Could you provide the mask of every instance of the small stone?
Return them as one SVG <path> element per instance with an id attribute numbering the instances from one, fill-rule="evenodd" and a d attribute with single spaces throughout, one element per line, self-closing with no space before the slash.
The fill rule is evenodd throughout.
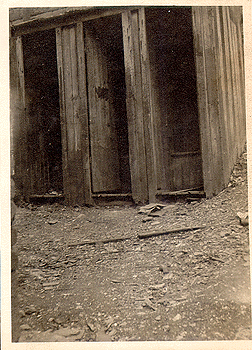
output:
<path id="1" fill-rule="evenodd" d="M 30 330 L 31 328 L 28 324 L 24 324 L 20 326 L 20 329 L 23 330 Z"/>
<path id="2" fill-rule="evenodd" d="M 170 330 L 170 326 L 169 325 L 165 325 L 163 328 L 164 332 L 169 332 Z"/>
<path id="3" fill-rule="evenodd" d="M 159 315 L 154 319 L 157 321 L 161 321 L 161 316 Z"/>
<path id="4" fill-rule="evenodd" d="M 96 328 L 95 328 L 94 324 L 93 324 L 90 322 L 86 322 L 87 325 L 89 329 L 93 332 L 95 332 Z"/>
<path id="5" fill-rule="evenodd" d="M 161 283 L 163 284 L 158 284 L 149 286 L 149 289 L 154 290 L 160 289 L 165 287 L 165 283 Z"/>
<path id="6" fill-rule="evenodd" d="M 24 310 L 19 310 L 20 317 L 25 317 L 25 313 Z"/>
<path id="7" fill-rule="evenodd" d="M 49 225 L 53 225 L 57 223 L 59 221 L 55 220 L 49 220 L 48 223 Z"/>
<path id="8" fill-rule="evenodd" d="M 47 287 L 46 288 L 55 286 L 59 285 L 60 282 L 59 281 L 56 281 L 52 282 L 47 282 L 43 283 L 43 287 Z"/>
<path id="9" fill-rule="evenodd" d="M 77 335 L 81 332 L 80 331 L 78 328 L 62 328 L 54 332 L 58 335 L 66 337 Z"/>
<path id="10" fill-rule="evenodd" d="M 177 314 L 173 319 L 174 322 L 178 322 L 177 321 L 181 320 L 181 318 L 182 318 L 180 314 Z"/>
<path id="11" fill-rule="evenodd" d="M 49 323 L 54 322 L 54 318 L 52 317 L 51 316 L 48 320 L 48 322 L 51 322 Z"/>
<path id="12" fill-rule="evenodd" d="M 185 337 L 187 333 L 185 332 L 183 332 L 176 337 L 176 341 L 180 341 Z"/>
<path id="13" fill-rule="evenodd" d="M 148 307 L 153 310 L 156 311 L 156 308 L 147 297 L 146 299 L 145 297 L 143 305 L 144 307 Z"/>
<path id="14" fill-rule="evenodd" d="M 26 308 L 25 313 L 25 314 L 30 315 L 37 312 L 36 308 L 32 305 L 30 307 Z"/>
<path id="15" fill-rule="evenodd" d="M 65 321 L 66 320 L 61 317 L 59 317 L 55 319 L 55 321 L 58 325 L 59 324 L 63 325 Z"/>
<path id="16" fill-rule="evenodd" d="M 113 317 L 109 316 L 106 320 L 105 322 L 106 326 L 105 332 L 106 331 L 111 327 L 111 326 L 114 322 L 114 321 Z"/>
<path id="17" fill-rule="evenodd" d="M 153 218 L 152 217 L 148 217 L 142 220 L 143 223 L 148 222 L 153 220 Z"/>
<path id="18" fill-rule="evenodd" d="M 237 215 L 240 220 L 240 224 L 243 226 L 247 226 L 249 225 L 249 221 L 248 212 L 238 212 Z"/>
<path id="19" fill-rule="evenodd" d="M 160 265 L 160 269 L 159 267 L 160 271 L 161 271 L 165 274 L 167 274 L 169 271 L 168 266 L 164 264 Z"/>

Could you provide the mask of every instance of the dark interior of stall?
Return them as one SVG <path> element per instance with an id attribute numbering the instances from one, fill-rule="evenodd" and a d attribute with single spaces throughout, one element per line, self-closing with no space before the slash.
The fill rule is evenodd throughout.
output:
<path id="1" fill-rule="evenodd" d="M 150 67 L 152 95 L 156 139 L 157 175 L 157 188 L 161 190 L 179 190 L 185 188 L 197 187 L 202 184 L 202 170 L 200 150 L 200 135 L 197 96 L 197 84 L 194 50 L 192 22 L 192 11 L 190 7 L 147 7 L 146 12 L 146 20 L 147 38 L 150 61 Z"/>
<path id="2" fill-rule="evenodd" d="M 25 77 L 25 88 L 27 108 L 27 115 L 29 123 L 28 142 L 29 173 L 31 184 L 31 194 L 48 194 L 52 193 L 57 194 L 63 192 L 62 163 L 61 128 L 60 123 L 59 91 L 57 67 L 56 42 L 55 30 L 49 30 L 35 33 L 23 36 L 24 73 Z"/>
<path id="3" fill-rule="evenodd" d="M 155 69 L 155 73 L 157 81 L 156 88 L 158 88 L 158 98 L 161 110 L 163 125 L 167 124 L 172 125 L 173 132 L 172 152 L 182 152 L 199 150 L 199 129 L 197 99 L 196 76 L 193 41 L 192 20 L 191 7 L 162 7 L 152 7 L 146 9 L 146 18 L 148 38 L 150 49 L 153 53 L 150 58 L 152 69 Z"/>

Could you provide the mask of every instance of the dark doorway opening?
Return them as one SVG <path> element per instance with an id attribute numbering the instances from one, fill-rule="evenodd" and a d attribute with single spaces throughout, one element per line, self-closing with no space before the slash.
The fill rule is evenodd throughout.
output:
<path id="1" fill-rule="evenodd" d="M 121 15 L 116 16 L 111 16 L 89 22 L 85 24 L 85 41 L 86 45 L 87 85 L 89 109 L 90 131 L 90 140 L 92 191 L 94 193 L 115 193 L 122 194 L 129 193 L 131 189 L 129 158 L 128 129 L 126 102 L 126 92 L 123 41 Z"/>
<path id="2" fill-rule="evenodd" d="M 27 115 L 29 127 L 28 138 L 28 144 L 29 172 L 31 184 L 31 194 L 47 194 L 52 192 L 63 193 L 62 158 L 61 133 L 60 117 L 59 94 L 55 30 L 49 30 L 35 33 L 23 36 L 23 51 L 24 63 L 25 89 L 27 109 Z"/>
<path id="3" fill-rule="evenodd" d="M 199 187 L 203 185 L 201 152 L 200 147 L 200 133 L 197 98 L 196 73 L 194 54 L 192 22 L 192 11 L 190 7 L 152 7 L 146 9 L 146 17 L 147 35 L 150 58 L 153 100 L 155 113 L 155 120 L 157 147 L 157 156 L 158 190 L 171 191 Z"/>

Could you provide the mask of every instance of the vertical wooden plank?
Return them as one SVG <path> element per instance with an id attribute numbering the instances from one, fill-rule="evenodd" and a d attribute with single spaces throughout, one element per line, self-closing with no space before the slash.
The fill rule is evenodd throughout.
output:
<path id="1" fill-rule="evenodd" d="M 202 165 L 203 169 L 204 189 L 207 197 L 211 197 L 213 194 L 213 185 L 212 162 L 212 153 L 210 135 L 209 131 L 208 116 L 209 111 L 208 102 L 207 92 L 206 73 L 205 60 L 204 45 L 202 9 L 201 7 L 192 7 L 194 41 L 195 59 L 196 63 L 197 85 L 198 100 L 199 118 L 200 129 L 201 143 Z"/>
<path id="2" fill-rule="evenodd" d="M 242 86 L 240 78 L 240 73 L 239 54 L 240 48 L 238 44 L 238 38 L 237 27 L 241 24 L 237 20 L 239 19 L 238 12 L 240 7 L 230 7 L 230 20 L 231 34 L 233 50 L 233 66 L 235 87 L 235 95 L 234 97 L 237 110 L 236 116 L 237 138 L 237 156 L 239 156 L 243 149 L 244 145 L 244 137 L 245 121 L 242 102 Z"/>
<path id="3" fill-rule="evenodd" d="M 227 94 L 227 81 L 229 78 L 227 75 L 225 58 L 224 55 L 224 43 L 223 30 L 220 15 L 220 7 L 215 7 L 214 15 L 216 28 L 216 55 L 217 65 L 216 63 L 217 70 L 219 103 L 220 127 L 222 146 L 223 175 L 225 184 L 227 184 L 228 179 L 230 175 L 230 155 L 232 151 L 229 146 L 230 146 L 228 133 L 229 127 L 229 120 Z"/>
<path id="4" fill-rule="evenodd" d="M 126 11 L 122 13 L 123 38 L 124 48 L 125 77 L 126 83 L 126 97 L 128 122 L 129 146 L 132 193 L 133 198 L 136 203 L 148 201 L 148 186 L 146 168 L 146 159 L 144 139 L 143 117 L 142 94 L 142 86 L 140 66 L 139 39 L 139 33 L 138 16 L 137 12 Z"/>
<path id="5" fill-rule="evenodd" d="M 83 68 L 84 62 L 84 51 L 81 55 L 80 51 L 84 49 L 83 42 L 83 32 L 81 38 L 80 27 L 77 35 L 77 25 L 67 27 L 56 29 L 57 56 L 58 62 L 58 69 L 60 96 L 60 107 L 61 119 L 63 154 L 63 177 L 64 191 L 68 204 L 84 204 L 86 199 L 90 198 L 90 183 L 84 179 L 83 162 L 82 136 L 83 136 L 82 130 L 83 126 L 80 120 L 83 112 L 80 101 L 86 98 L 83 86 L 80 88 L 80 80 L 83 80 L 82 84 L 85 84 L 85 71 L 81 71 L 77 68 Z M 89 192 L 85 198 L 85 189 Z M 81 47 L 77 48 L 80 43 Z M 76 53 L 79 51 L 80 56 Z"/>
<path id="6" fill-rule="evenodd" d="M 212 194 L 217 194 L 224 186 L 223 172 L 222 153 L 222 143 L 220 131 L 220 116 L 218 107 L 219 101 L 218 94 L 216 63 L 216 55 L 214 43 L 215 41 L 215 29 L 213 25 L 213 7 L 208 8 L 203 8 L 203 17 L 204 45 L 205 59 L 206 71 L 207 87 L 207 91 L 209 110 L 209 129 L 211 137 L 212 156 L 213 176 L 213 187 L 214 193 Z"/>
<path id="7" fill-rule="evenodd" d="M 15 141 L 15 151 L 20 154 L 19 159 L 20 161 L 16 163 L 19 169 L 17 169 L 17 174 L 18 178 L 16 184 L 18 188 L 20 186 L 25 197 L 29 196 L 31 190 L 30 185 L 30 173 L 29 175 L 30 168 L 28 154 L 28 145 L 27 134 L 29 126 L 29 120 L 26 114 L 26 101 L 25 86 L 24 67 L 23 54 L 22 37 L 17 37 L 14 47 L 15 45 L 16 53 L 15 51 L 16 60 L 15 64 L 17 68 L 17 95 L 19 99 L 18 106 L 16 111 L 15 120 L 19 120 L 19 123 L 17 133 L 17 137 Z"/>
<path id="8" fill-rule="evenodd" d="M 138 11 L 139 15 L 139 31 L 140 49 L 140 53 L 142 76 L 142 90 L 144 123 L 144 132 L 145 142 L 147 170 L 148 183 L 149 201 L 154 203 L 156 199 L 157 185 L 156 160 L 154 129 L 153 110 L 151 102 L 151 91 L 150 72 L 150 68 L 148 47 L 146 29 L 145 9 L 143 7 Z"/>
<path id="9" fill-rule="evenodd" d="M 222 146 L 220 130 L 220 118 L 218 106 L 219 100 L 217 91 L 216 64 L 216 55 L 214 43 L 216 34 L 213 22 L 213 8 L 209 7 L 202 7 L 194 11 L 194 21 L 196 57 L 199 103 L 199 107 L 201 134 L 205 191 L 208 197 L 218 193 L 224 186 L 222 155 Z"/>
<path id="10" fill-rule="evenodd" d="M 234 136 L 234 145 L 233 145 L 235 149 L 234 156 L 234 162 L 235 162 L 238 156 L 239 152 L 238 153 L 239 143 L 239 127 L 237 122 L 238 120 L 238 107 L 237 90 L 237 86 L 235 70 L 235 57 L 233 41 L 233 30 L 230 15 L 230 7 L 226 7 L 226 15 L 229 37 L 230 60 L 231 71 L 232 93 L 232 97 L 234 109 L 233 117 L 234 125 L 234 131 L 235 129 Z"/>
<path id="11" fill-rule="evenodd" d="M 229 151 L 228 163 L 228 167 L 225 181 L 229 181 L 226 179 L 229 178 L 231 169 L 232 169 L 234 162 L 233 156 L 233 152 L 234 134 L 235 132 L 233 124 L 233 114 L 234 112 L 232 94 L 231 74 L 230 59 L 229 41 L 228 37 L 227 24 L 225 14 L 225 9 L 222 7 L 220 7 L 219 12 L 222 41 L 224 69 L 222 73 L 225 77 L 225 87 L 226 95 L 225 93 L 227 104 L 227 135 L 228 135 L 227 142 L 227 147 Z"/>
<path id="12" fill-rule="evenodd" d="M 238 9 L 240 10 L 240 21 L 238 25 L 237 26 L 237 35 L 238 45 L 239 63 L 240 71 L 241 91 L 241 95 L 243 122 L 243 133 L 242 135 L 243 139 L 243 143 L 245 143 L 246 139 L 246 116 L 245 95 L 245 82 L 244 61 L 244 49 L 242 33 L 243 31 L 243 26 L 242 17 L 243 19 L 242 12 L 243 7 L 242 9 Z"/>
<path id="13" fill-rule="evenodd" d="M 85 204 L 91 205 L 95 204 L 92 198 L 91 185 L 90 158 L 89 153 L 89 131 L 88 108 L 87 102 L 86 79 L 85 52 L 84 33 L 83 23 L 79 22 L 81 23 L 77 23 L 76 35 L 78 44 L 77 47 L 78 72 L 79 92 L 79 117 L 81 125 L 81 144 L 83 164 L 83 176 L 84 182 L 83 184 L 84 188 L 84 192 Z"/>
<path id="14" fill-rule="evenodd" d="M 240 80 L 239 67 L 239 62 L 238 53 L 239 49 L 237 41 L 237 28 L 235 23 L 232 23 L 233 29 L 233 34 L 232 32 L 233 38 L 234 53 L 235 71 L 235 75 L 237 88 L 236 93 L 237 91 L 238 113 L 238 117 L 237 124 L 239 128 L 238 152 L 238 156 L 239 156 L 243 148 L 243 139 L 242 135 L 243 133 L 244 119 L 242 116 L 243 112 L 241 98 L 241 94 L 242 88 Z"/>
<path id="15" fill-rule="evenodd" d="M 62 160 L 63 182 L 64 193 L 68 201 L 69 196 L 68 175 L 68 168 L 67 145 L 67 134 L 66 111 L 65 83 L 64 74 L 63 50 L 62 29 L 57 27 L 56 32 L 56 37 L 57 59 L 58 75 L 59 85 L 59 89 L 60 111 L 61 131 L 62 153 Z"/>
<path id="16" fill-rule="evenodd" d="M 229 131 L 229 141 L 233 146 L 231 156 L 231 163 L 234 164 L 236 160 L 236 158 L 234 150 L 236 146 L 236 142 L 235 131 L 236 133 L 235 124 L 235 109 L 233 95 L 234 94 L 233 79 L 232 75 L 233 75 L 231 55 L 230 32 L 228 22 L 228 15 L 227 11 L 228 11 L 227 7 L 222 7 L 223 21 L 225 43 L 225 47 L 226 65 L 228 79 L 227 80 L 228 91 L 229 111 L 230 128 Z"/>

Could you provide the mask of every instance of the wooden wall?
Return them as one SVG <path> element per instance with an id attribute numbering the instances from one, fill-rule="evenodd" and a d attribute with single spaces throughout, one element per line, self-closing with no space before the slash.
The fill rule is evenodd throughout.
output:
<path id="1" fill-rule="evenodd" d="M 200 120 L 201 142 L 203 165 L 204 187 L 207 197 L 210 197 L 216 194 L 228 184 L 229 178 L 234 165 L 237 159 L 244 147 L 246 139 L 245 97 L 244 82 L 244 68 L 242 34 L 242 7 L 193 7 L 194 45 L 195 49 L 197 76 L 198 100 Z"/>
<path id="2" fill-rule="evenodd" d="M 245 97 L 241 7 L 192 7 L 194 53 L 196 66 L 199 120 L 200 124 L 201 153 L 203 164 L 204 189 L 208 197 L 216 194 L 226 185 L 235 162 L 242 150 L 246 141 L 245 124 Z M 171 85 L 166 85 L 167 94 L 160 99 L 160 71 L 157 75 L 159 54 L 148 46 L 148 28 L 146 21 L 144 8 L 122 10 L 122 19 L 126 92 L 132 196 L 136 202 L 154 201 L 158 189 L 179 189 L 189 184 L 189 188 L 201 176 L 193 171 L 201 168 L 199 149 L 192 149 L 193 154 L 190 160 L 182 154 L 178 155 L 171 146 L 173 135 L 170 127 L 174 128 L 172 116 L 164 121 L 164 116 L 167 111 L 171 114 L 170 106 L 175 103 L 169 97 Z M 60 97 L 62 146 L 63 152 L 63 174 L 64 192 L 69 203 L 92 203 L 92 196 L 89 145 L 89 127 L 86 82 L 85 49 L 83 30 L 85 15 L 83 10 L 82 20 L 70 25 L 61 24 L 56 28 L 57 58 Z M 11 38 L 11 117 L 15 122 L 12 128 L 12 142 L 15 153 L 15 171 L 24 193 L 29 194 L 30 189 L 29 176 L 27 172 L 28 157 L 27 146 L 27 136 L 30 125 L 27 116 L 22 41 L 22 37 Z M 160 148 L 168 150 L 170 159 L 165 165 L 160 152 Z M 48 20 L 47 25 L 57 25 Z M 30 30 L 27 24 L 25 31 Z M 164 65 L 169 64 L 168 59 Z"/>
<path id="3" fill-rule="evenodd" d="M 28 168 L 27 136 L 28 130 L 30 126 L 26 113 L 26 102 L 24 90 L 25 81 L 24 78 L 23 50 L 21 37 L 19 37 L 10 39 L 10 110 L 11 132 L 11 174 L 14 175 L 17 192 L 28 196 L 30 188 Z"/>

